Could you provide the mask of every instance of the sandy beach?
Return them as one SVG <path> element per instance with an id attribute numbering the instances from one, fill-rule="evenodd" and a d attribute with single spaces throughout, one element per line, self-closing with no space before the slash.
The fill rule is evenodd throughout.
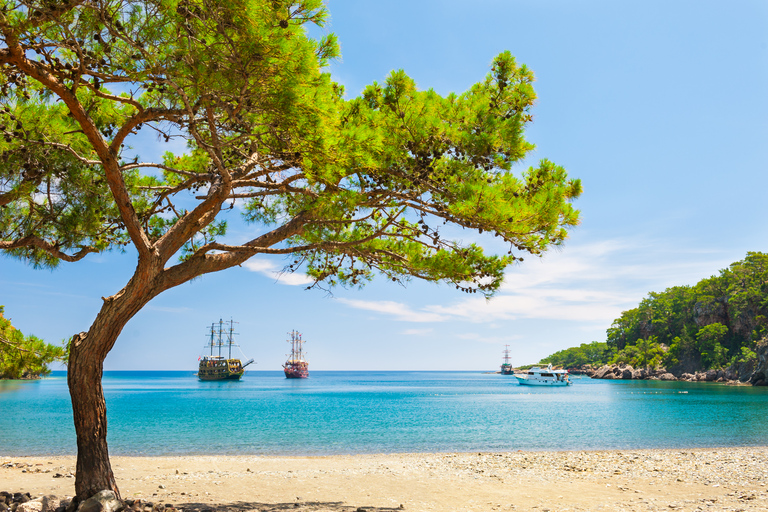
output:
<path id="1" fill-rule="evenodd" d="M 768 447 L 719 449 L 428 454 L 387 454 L 314 457 L 246 456 L 112 457 L 112 464 L 123 498 L 166 504 L 184 511 L 352 511 L 486 511 L 497 510 L 574 511 L 645 511 L 652 510 L 763 511 L 768 509 Z M 33 497 L 46 494 L 71 497 L 74 487 L 74 457 L 0 457 L 0 490 L 30 492 Z"/>

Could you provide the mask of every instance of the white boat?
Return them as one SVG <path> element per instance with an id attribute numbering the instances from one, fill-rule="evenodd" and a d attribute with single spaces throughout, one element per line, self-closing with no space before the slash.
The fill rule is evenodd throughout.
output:
<path id="1" fill-rule="evenodd" d="M 553 370 L 551 364 L 545 369 L 534 367 L 530 368 L 527 373 L 514 375 L 518 381 L 520 385 L 551 386 L 567 386 L 571 384 L 567 370 Z"/>

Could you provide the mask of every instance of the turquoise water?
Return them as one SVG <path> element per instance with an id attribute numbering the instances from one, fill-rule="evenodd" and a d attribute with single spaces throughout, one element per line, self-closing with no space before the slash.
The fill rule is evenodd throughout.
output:
<path id="1" fill-rule="evenodd" d="M 110 452 L 115 455 L 245 454 L 317 455 L 351 453 L 673 448 L 768 445 L 768 388 L 734 387 L 702 383 L 574 379 L 574 385 L 566 388 L 539 388 L 519 386 L 513 377 L 469 372 L 314 372 L 305 380 L 287 380 L 281 372 L 248 372 L 241 382 L 199 382 L 192 372 L 105 372 L 104 385 L 108 409 Z M 0 455 L 75 454 L 76 448 L 66 378 L 61 372 L 38 382 L 0 381 Z"/>

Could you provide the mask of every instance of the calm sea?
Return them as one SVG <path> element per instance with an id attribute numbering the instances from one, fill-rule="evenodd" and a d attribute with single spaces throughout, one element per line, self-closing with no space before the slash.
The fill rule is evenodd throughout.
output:
<path id="1" fill-rule="evenodd" d="M 517 385 L 514 377 L 473 372 L 313 372 L 307 380 L 287 380 L 281 372 L 251 371 L 239 382 L 200 382 L 192 372 L 105 372 L 104 385 L 108 408 L 110 453 L 119 455 L 245 454 L 312 455 L 358 453 L 670 448 L 768 445 L 768 388 L 734 387 L 710 384 L 649 381 L 606 381 L 575 378 L 573 386 L 565 388 L 531 388 Z M 0 381 L 0 455 L 75 454 L 76 446 L 65 374 L 59 373 L 37 382 Z"/>

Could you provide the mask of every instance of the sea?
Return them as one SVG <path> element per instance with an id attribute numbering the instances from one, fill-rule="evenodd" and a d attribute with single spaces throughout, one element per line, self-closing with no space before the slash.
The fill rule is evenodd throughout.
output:
<path id="1" fill-rule="evenodd" d="M 760 446 L 768 445 L 768 389 L 707 383 L 595 380 L 573 376 L 573 386 L 554 388 L 519 386 L 513 376 L 478 372 L 312 371 L 309 379 L 286 379 L 282 372 L 248 371 L 241 381 L 201 382 L 192 371 L 106 371 L 103 380 L 108 412 L 108 443 L 112 455 L 144 456 L 217 454 L 222 455 L 313 455 L 421 452 L 482 452 L 564 450 L 586 450 Z M 58 372 L 38 381 L 0 381 L 0 456 L 76 454 L 75 435 L 65 372 Z"/>

